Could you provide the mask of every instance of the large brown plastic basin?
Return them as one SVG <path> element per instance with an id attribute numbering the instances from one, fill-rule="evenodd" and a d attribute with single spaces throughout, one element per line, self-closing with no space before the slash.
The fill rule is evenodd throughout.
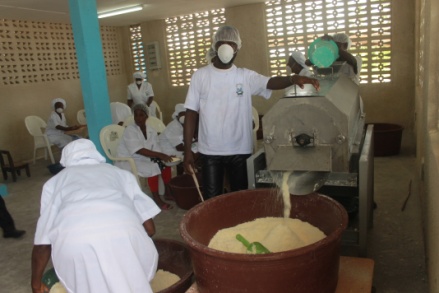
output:
<path id="1" fill-rule="evenodd" d="M 180 227 L 180 232 L 185 242 L 189 247 L 193 265 L 194 273 L 200 293 L 232 293 L 236 292 L 267 293 L 333 293 L 336 288 L 338 279 L 339 255 L 342 232 L 346 229 L 348 217 L 344 207 L 331 198 L 315 193 L 305 196 L 291 196 L 292 209 L 290 217 L 306 221 L 322 230 L 328 236 L 322 240 L 302 248 L 284 252 L 261 255 L 253 255 L 228 253 L 208 248 L 208 243 L 218 230 L 263 217 L 283 217 L 283 201 L 273 189 L 257 189 L 236 192 L 223 195 L 210 199 L 188 211 L 183 218 Z"/>

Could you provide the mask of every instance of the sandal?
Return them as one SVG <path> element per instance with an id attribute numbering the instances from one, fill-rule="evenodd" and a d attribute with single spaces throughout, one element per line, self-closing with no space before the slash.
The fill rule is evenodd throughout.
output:
<path id="1" fill-rule="evenodd" d="M 173 206 L 167 203 L 163 203 L 165 204 L 161 205 L 161 210 L 169 210 L 173 209 Z"/>

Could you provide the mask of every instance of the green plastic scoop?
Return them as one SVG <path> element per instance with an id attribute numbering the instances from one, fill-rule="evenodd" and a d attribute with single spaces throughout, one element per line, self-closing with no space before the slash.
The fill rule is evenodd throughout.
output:
<path id="1" fill-rule="evenodd" d="M 264 254 L 271 253 L 266 247 L 259 242 L 253 242 L 251 243 L 247 240 L 240 234 L 236 234 L 236 239 L 242 243 L 247 249 L 248 254 L 249 253 L 256 254 Z"/>

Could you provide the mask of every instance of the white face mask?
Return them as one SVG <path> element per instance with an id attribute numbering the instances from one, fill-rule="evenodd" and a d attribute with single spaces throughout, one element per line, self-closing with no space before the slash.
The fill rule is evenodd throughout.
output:
<path id="1" fill-rule="evenodd" d="M 142 81 L 136 81 L 137 86 L 138 85 L 141 85 L 142 83 Z"/>
<path id="2" fill-rule="evenodd" d="M 182 124 L 184 124 L 185 118 L 185 116 L 182 116 L 178 118 L 179 122 Z"/>
<path id="3" fill-rule="evenodd" d="M 234 50 L 230 45 L 226 44 L 222 44 L 218 49 L 217 54 L 222 63 L 227 64 L 231 61 L 234 55 Z"/>
<path id="4" fill-rule="evenodd" d="M 291 75 L 292 73 L 291 67 L 290 66 L 286 66 L 286 73 L 287 75 Z"/>
<path id="5" fill-rule="evenodd" d="M 60 114 L 63 113 L 63 108 L 58 108 L 57 107 L 56 112 Z"/>

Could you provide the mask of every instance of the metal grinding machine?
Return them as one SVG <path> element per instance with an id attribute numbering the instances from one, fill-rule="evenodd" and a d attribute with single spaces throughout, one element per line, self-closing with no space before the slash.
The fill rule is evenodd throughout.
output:
<path id="1" fill-rule="evenodd" d="M 319 93 L 310 85 L 305 85 L 304 89 L 294 86 L 286 91 L 285 96 L 278 101 L 262 118 L 264 148 L 257 152 L 247 160 L 249 189 L 280 185 L 284 172 L 289 172 L 288 185 L 291 194 L 304 195 L 317 191 L 336 199 L 344 205 L 348 212 L 355 211 L 355 217 L 350 218 L 350 225 L 343 238 L 344 244 L 358 246 L 360 255 L 366 255 L 367 230 L 372 226 L 373 200 L 373 125 L 365 126 L 365 118 L 358 86 L 345 75 L 337 73 L 347 64 L 335 62 L 329 75 L 315 70 L 316 76 L 320 83 Z"/>

